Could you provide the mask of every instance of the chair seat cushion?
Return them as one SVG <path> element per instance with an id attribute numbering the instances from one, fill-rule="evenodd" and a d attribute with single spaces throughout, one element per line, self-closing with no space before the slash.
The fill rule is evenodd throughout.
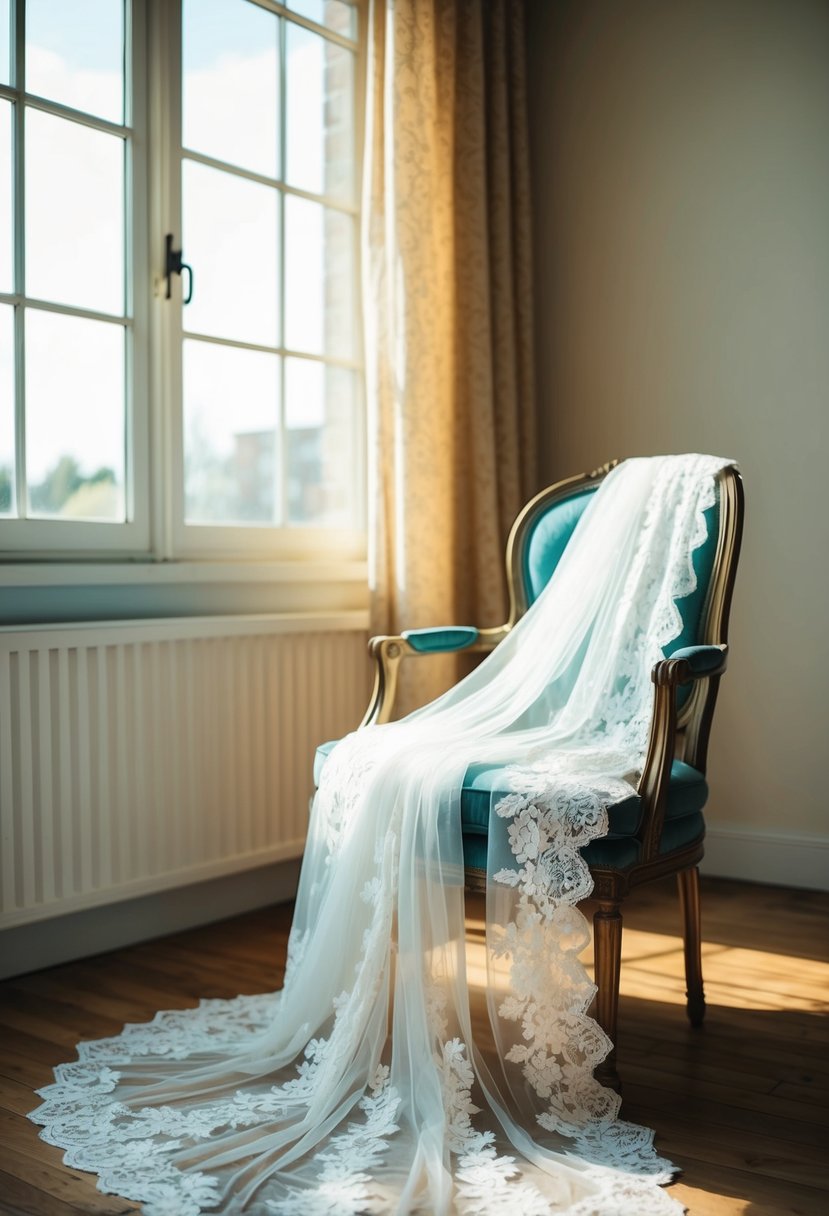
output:
<path id="1" fill-rule="evenodd" d="M 503 767 L 478 764 L 469 766 L 464 781 L 461 806 L 464 832 L 487 834 L 491 801 L 494 793 L 496 799 L 505 796 L 509 791 Z M 709 789 L 702 774 L 677 759 L 672 766 L 665 818 L 667 822 L 698 813 L 704 808 Z M 635 793 L 609 809 L 609 838 L 633 836 L 640 827 L 641 800 Z"/>
<path id="2" fill-rule="evenodd" d="M 592 841 L 581 853 L 590 866 L 603 866 L 623 870 L 635 865 L 640 860 L 641 846 L 635 837 L 605 837 Z M 703 814 L 698 813 L 685 816 L 678 820 L 665 824 L 659 850 L 660 855 L 665 855 L 691 844 L 704 837 L 705 825 Z M 463 837 L 464 862 L 466 869 L 487 872 L 487 836 L 464 832 Z"/>
<path id="3" fill-rule="evenodd" d="M 465 857 L 484 858 L 481 865 L 467 859 L 467 867 L 486 869 L 486 841 L 492 799 L 505 796 L 510 792 L 504 768 L 496 765 L 474 764 L 469 766 L 464 779 L 461 800 L 461 815 Z M 672 765 L 661 848 L 660 852 L 670 852 L 700 837 L 704 831 L 702 812 L 708 793 L 707 783 L 701 772 L 676 759 Z M 639 846 L 635 836 L 640 824 L 641 799 L 633 793 L 629 798 L 609 809 L 609 835 L 591 843 L 583 852 L 589 863 L 625 868 L 639 860 Z M 316 751 L 313 779 L 318 786 L 324 763 L 337 741 L 323 743 Z"/>

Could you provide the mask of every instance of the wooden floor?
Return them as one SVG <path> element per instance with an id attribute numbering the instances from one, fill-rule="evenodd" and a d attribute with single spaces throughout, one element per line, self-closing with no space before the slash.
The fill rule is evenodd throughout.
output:
<path id="1" fill-rule="evenodd" d="M 709 879 L 703 889 L 704 959 L 708 1012 L 705 1030 L 691 1031 L 684 1016 L 681 950 L 673 885 L 655 885 L 632 898 L 626 913 L 619 1049 L 625 1116 L 656 1128 L 658 1147 L 684 1170 L 671 1190 L 697 1216 L 825 1216 L 829 1211 L 829 1035 L 828 896 Z M 51 1080 L 51 1066 L 73 1057 L 77 1040 L 116 1034 L 124 1022 L 146 1020 L 158 1009 L 192 1006 L 199 996 L 218 997 L 269 990 L 280 986 L 291 908 L 282 906 L 99 957 L 0 983 L 0 1211 L 6 1216 L 70 1216 L 75 1213 L 115 1214 L 136 1211 L 136 1204 L 97 1193 L 91 1176 L 63 1167 L 59 1151 L 43 1143 L 24 1114 L 37 1104 L 32 1091 Z M 470 906 L 470 929 L 473 937 L 481 909 Z"/>

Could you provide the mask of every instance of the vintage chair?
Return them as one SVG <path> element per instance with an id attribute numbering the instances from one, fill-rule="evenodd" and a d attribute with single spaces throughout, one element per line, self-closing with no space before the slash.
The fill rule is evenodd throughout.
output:
<path id="1" fill-rule="evenodd" d="M 708 539 L 693 555 L 699 585 L 693 594 L 678 602 L 684 628 L 667 653 L 653 668 L 654 704 L 648 751 L 637 793 L 611 810 L 609 836 L 593 842 L 583 851 L 594 879 L 594 940 L 597 1020 L 616 1043 L 622 929 L 621 902 L 636 884 L 676 873 L 684 938 L 688 1017 L 694 1027 L 702 1024 L 705 1010 L 701 965 L 699 870 L 705 831 L 703 809 L 709 793 L 705 778 L 708 741 L 720 678 L 726 667 L 728 619 L 742 532 L 743 500 L 741 477 L 733 467 L 718 474 L 716 506 L 708 512 Z M 588 474 L 571 477 L 544 490 L 528 503 L 514 523 L 507 546 L 506 563 L 511 608 L 508 623 L 498 628 L 451 627 L 410 630 L 398 636 L 372 637 L 368 647 L 377 664 L 374 690 L 363 724 L 385 722 L 391 719 L 399 666 L 404 659 L 454 651 L 485 652 L 493 649 L 540 594 L 553 572 L 590 498 L 616 461 Z M 492 792 L 498 792 L 503 768 L 472 764 L 467 772 L 460 801 L 467 889 L 485 888 L 488 820 Z M 613 1055 L 598 1071 L 605 1083 L 618 1085 Z M 319 748 L 315 768 L 318 776 L 333 742 Z"/>

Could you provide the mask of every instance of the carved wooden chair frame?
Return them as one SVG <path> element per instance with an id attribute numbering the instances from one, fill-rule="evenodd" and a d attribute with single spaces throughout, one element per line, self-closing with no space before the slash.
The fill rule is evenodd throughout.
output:
<path id="1" fill-rule="evenodd" d="M 688 1015 L 692 1025 L 701 1026 L 705 1010 L 701 962 L 701 932 L 698 864 L 704 853 L 704 836 L 666 855 L 659 852 L 673 759 L 681 759 L 701 773 L 706 772 L 708 744 L 720 679 L 727 666 L 729 615 L 742 535 L 744 504 L 742 481 L 737 469 L 728 466 L 719 473 L 719 531 L 711 576 L 700 619 L 698 644 L 719 649 L 720 660 L 700 673 L 685 658 L 659 660 L 653 667 L 654 700 L 648 748 L 638 790 L 641 801 L 639 862 L 623 869 L 593 864 L 594 892 L 595 1018 L 616 1043 L 622 932 L 621 903 L 635 885 L 676 873 L 683 933 Z M 618 462 L 614 460 L 591 472 L 562 480 L 540 492 L 523 508 L 512 528 L 506 549 L 506 570 L 510 604 L 509 618 L 503 626 L 469 631 L 471 641 L 451 648 L 469 653 L 491 652 L 529 607 L 523 572 L 524 549 L 536 520 L 556 502 L 597 486 Z M 374 689 L 362 725 L 383 723 L 391 719 L 401 661 L 433 652 L 416 647 L 417 630 L 395 636 L 372 637 L 368 650 L 376 662 Z M 607 1084 L 618 1085 L 614 1052 L 597 1072 Z M 485 889 L 485 871 L 467 869 L 465 882 L 469 890 Z M 677 706 L 677 688 L 690 682 L 693 686 L 683 705 Z"/>

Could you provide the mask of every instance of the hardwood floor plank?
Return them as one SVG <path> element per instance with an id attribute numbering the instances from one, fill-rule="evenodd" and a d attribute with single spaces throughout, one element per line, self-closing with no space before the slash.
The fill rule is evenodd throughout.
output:
<path id="1" fill-rule="evenodd" d="M 126 1213 L 140 1211 L 139 1206 L 120 1197 L 104 1195 L 96 1189 L 94 1175 L 71 1169 L 61 1163 L 56 1167 L 12 1155 L 0 1148 L 0 1212 L 4 1212 L 3 1203 L 13 1200 L 18 1206 L 18 1210 L 38 1216 L 86 1213 L 90 1216 L 121 1216 Z"/>
<path id="2" fill-rule="evenodd" d="M 49 1083 L 52 1079 L 52 1066 L 48 1064 L 17 1053 L 4 1044 L 0 1052 L 0 1076 L 28 1085 L 33 1091 Z"/>
<path id="3" fill-rule="evenodd" d="M 0 1171 L 0 1213 L 4 1216 L 76 1216 L 81 1209 L 54 1196 L 47 1194 L 29 1183 L 3 1171 Z"/>
<path id="4" fill-rule="evenodd" d="M 825 1088 L 821 1086 L 814 1086 L 807 1082 L 798 1084 L 786 1082 L 779 1082 L 772 1091 L 773 1095 L 803 1103 L 813 1105 L 822 1111 L 826 1111 L 827 1095 Z"/>
<path id="5" fill-rule="evenodd" d="M 0 1075 L 0 1109 L 15 1114 L 25 1116 L 30 1112 L 37 1101 L 31 1087 L 20 1082 Z"/>
<path id="6" fill-rule="evenodd" d="M 790 1142 L 784 1144 L 772 1137 L 708 1125 L 675 1113 L 660 1116 L 657 1140 L 659 1150 L 673 1160 L 686 1154 L 713 1164 L 744 1171 L 750 1171 L 755 1175 L 817 1189 L 826 1186 L 825 1154 L 807 1146 L 798 1147 Z"/>
<path id="7" fill-rule="evenodd" d="M 725 1108 L 749 1112 L 753 1115 L 778 1116 L 792 1125 L 792 1135 L 797 1137 L 801 1125 L 806 1124 L 816 1129 L 816 1134 L 829 1140 L 829 1110 L 781 1098 L 774 1094 L 741 1091 L 725 1083 L 699 1081 L 696 1077 L 689 1079 L 680 1071 L 668 1075 L 662 1070 L 655 1070 L 627 1059 L 621 1069 L 625 1097 L 630 1090 L 631 1097 L 642 1088 L 650 1094 L 661 1094 L 669 1107 L 676 1102 L 677 1089 L 681 1087 L 683 1099 L 704 1101 L 711 1110 Z"/>
<path id="8" fill-rule="evenodd" d="M 67 1047 L 49 1041 L 23 1031 L 7 1027 L 2 1032 L 3 1052 L 4 1057 L 7 1050 L 16 1055 L 26 1057 L 39 1063 L 48 1065 L 52 1068 L 66 1059 Z"/>
<path id="9" fill-rule="evenodd" d="M 686 1154 L 681 1163 L 683 1170 L 680 1180 L 670 1188 L 670 1194 L 688 1206 L 690 1216 L 827 1216 L 826 1192 L 759 1177 L 753 1173 L 716 1166 L 705 1160 L 697 1160 Z"/>
<path id="10" fill-rule="evenodd" d="M 54 1011 L 51 1017 L 43 1008 L 36 1012 L 28 1012 L 7 1002 L 0 1005 L 0 1033 L 5 1037 L 8 1031 L 16 1030 L 71 1051 L 81 1038 L 90 1037 L 98 1038 L 112 1036 L 120 1031 L 122 1025 L 112 1019 L 82 1010 L 76 1010 L 71 1016 L 66 1005 L 56 1001 L 51 1003 Z"/>
<path id="11" fill-rule="evenodd" d="M 683 1059 L 700 1052 L 712 1060 L 722 1053 L 736 1070 L 753 1068 L 759 1053 L 765 1057 L 767 1070 L 773 1069 L 782 1080 L 805 1075 L 821 1078 L 821 1083 L 829 1084 L 829 1055 L 818 1046 L 798 1042 L 792 1036 L 778 1033 L 773 1037 L 767 1034 L 726 1034 L 723 1029 L 713 1024 L 706 1028 L 692 1029 L 685 1020 L 676 1025 L 668 1025 L 665 1018 L 659 1037 L 654 1033 L 644 1033 L 646 1028 L 640 1025 L 635 1011 L 629 1018 L 627 1004 L 621 1004 L 623 1028 L 619 1039 L 625 1043 L 627 1053 L 648 1054 L 659 1052 Z"/>
<path id="12" fill-rule="evenodd" d="M 685 1115 L 711 1127 L 749 1133 L 756 1131 L 773 1138 L 779 1143 L 805 1146 L 824 1151 L 827 1143 L 827 1127 L 808 1120 L 800 1104 L 792 1103 L 783 1111 L 773 1098 L 764 1110 L 758 1110 L 756 1105 L 731 1105 L 734 1090 L 728 1086 L 707 1086 L 703 1089 L 695 1084 L 693 1093 L 683 1094 L 682 1109 Z M 650 1125 L 665 1112 L 676 1108 L 675 1090 L 671 1088 L 657 1088 L 638 1083 L 643 1070 L 626 1068 L 623 1075 L 624 1115 L 634 1121 Z"/>
<path id="13" fill-rule="evenodd" d="M 704 970 L 708 1009 L 704 1030 L 692 1030 L 685 1017 L 683 961 L 675 883 L 654 884 L 631 897 L 625 907 L 619 1034 L 619 1066 L 623 1084 L 623 1116 L 656 1128 L 658 1147 L 685 1171 L 670 1190 L 697 1216 L 824 1216 L 829 1209 L 825 1145 L 829 1139 L 829 1019 L 825 1015 L 829 976 L 826 954 L 827 896 L 714 880 L 703 881 Z M 158 1009 L 192 1008 L 200 999 L 274 990 L 281 984 L 292 910 L 286 904 L 0 983 L 0 1136 L 6 1156 L 0 1156 L 0 1215 L 73 1216 L 79 1211 L 105 1216 L 137 1211 L 136 1204 L 97 1193 L 93 1177 L 63 1166 L 60 1152 L 42 1141 L 25 1115 L 38 1102 L 32 1090 L 51 1082 L 53 1064 L 74 1058 L 76 1041 L 117 1034 L 125 1022 L 147 1022 Z M 469 899 L 470 957 L 483 949 L 483 901 Z"/>

